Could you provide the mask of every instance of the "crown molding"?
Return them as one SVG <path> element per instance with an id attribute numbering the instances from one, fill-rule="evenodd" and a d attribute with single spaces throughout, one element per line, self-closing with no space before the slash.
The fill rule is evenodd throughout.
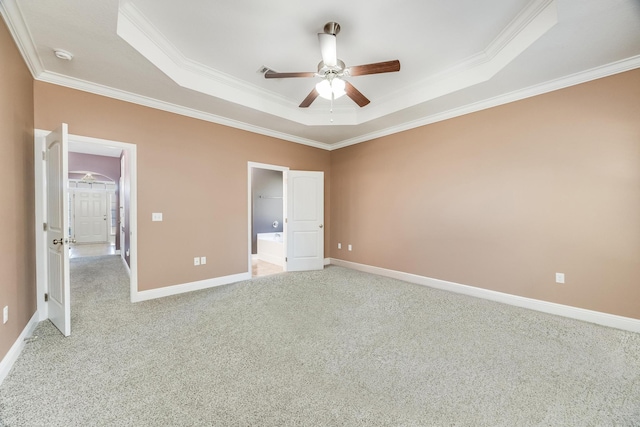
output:
<path id="1" fill-rule="evenodd" d="M 484 50 L 434 75 L 429 76 L 424 79 L 377 100 L 376 104 L 364 113 L 363 122 L 382 117 L 400 110 L 424 103 L 442 96 L 488 81 L 558 23 L 556 0 L 533 0 L 516 16 Z"/>
<path id="2" fill-rule="evenodd" d="M 167 102 L 102 85 L 46 71 L 39 75 L 36 80 L 111 98 L 144 106 L 181 115 L 206 121 L 246 131 L 271 137 L 317 148 L 328 150 L 330 146 L 328 144 L 257 126 L 194 109 Z"/>
<path id="3" fill-rule="evenodd" d="M 556 0 L 532 0 L 499 34 L 484 50 L 441 72 L 379 99 L 373 104 L 364 109 L 351 108 L 334 111 L 331 122 L 326 120 L 325 115 L 311 114 L 308 109 L 300 109 L 294 102 L 279 95 L 220 72 L 188 58 L 167 39 L 131 1 L 125 0 L 119 4 L 117 30 L 119 36 L 180 86 L 308 126 L 347 125 L 358 125 L 434 99 L 489 80 L 553 27 L 557 22 Z"/>
<path id="4" fill-rule="evenodd" d="M 45 71 L 21 12 L 15 0 L 0 0 L 0 11 L 31 73 L 36 80 L 58 85 L 185 116 L 283 140 L 330 151 L 471 113 L 516 101 L 638 68 L 640 68 L 640 55 L 546 82 L 432 115 L 353 138 L 330 144 L 264 128 L 213 114 L 98 84 Z M 527 27 L 535 16 L 555 5 L 555 0 L 539 0 L 531 3 L 509 26 L 517 29 Z M 494 51 L 506 49 L 508 39 L 518 32 L 505 30 L 491 44 L 487 51 L 489 55 L 495 55 Z M 459 71 L 467 69 L 470 63 L 478 64 L 487 52 L 473 56 L 447 71 Z M 326 112 L 309 115 L 317 118 L 313 120 L 326 125 Z M 442 78 L 445 74 L 441 73 L 429 79 Z M 343 123 L 336 122 L 332 125 L 339 125 Z"/>
<path id="5" fill-rule="evenodd" d="M 434 123 L 535 96 L 635 69 L 640 68 L 640 55 L 633 57 L 529 87 L 463 106 L 377 131 L 331 144 L 299 137 L 293 135 L 256 126 L 193 109 L 93 83 L 49 72 L 43 72 L 37 80 L 132 103 L 210 122 L 317 148 L 331 151 Z"/>
<path id="6" fill-rule="evenodd" d="M 323 115 L 309 114 L 308 110 L 299 108 L 296 103 L 281 95 L 246 82 L 202 64 L 187 57 L 166 38 L 150 20 L 130 1 L 120 2 L 118 10 L 117 33 L 120 37 L 178 85 L 198 92 L 305 125 L 329 125 Z M 333 125 L 342 125 L 357 124 L 357 112 L 355 106 L 335 111 Z"/>
<path id="7" fill-rule="evenodd" d="M 45 70 L 38 54 L 30 32 L 27 27 L 22 14 L 15 0 L 2 0 L 0 3 L 0 13 L 3 17 L 16 44 L 25 62 L 33 77 L 36 78 Z"/>
<path id="8" fill-rule="evenodd" d="M 425 117 L 364 135 L 346 140 L 330 145 L 329 150 L 335 150 L 382 137 L 453 118 L 528 98 L 606 77 L 635 69 L 640 68 L 640 55 L 625 59 L 560 78 L 477 102 Z"/>

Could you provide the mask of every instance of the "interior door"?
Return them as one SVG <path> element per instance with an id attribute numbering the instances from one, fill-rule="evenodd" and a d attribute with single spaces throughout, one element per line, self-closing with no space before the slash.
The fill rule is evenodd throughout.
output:
<path id="1" fill-rule="evenodd" d="M 285 171 L 287 197 L 286 218 L 287 231 L 286 260 L 286 271 L 296 271 L 319 270 L 324 269 L 324 173 L 307 171 Z"/>
<path id="2" fill-rule="evenodd" d="M 46 138 L 46 171 L 47 181 L 46 188 L 47 258 L 48 300 L 48 312 L 50 321 L 66 336 L 70 336 L 70 289 L 69 266 L 69 215 L 68 192 L 68 155 L 67 124 L 62 124 L 60 128 L 50 133 Z"/>
<path id="3" fill-rule="evenodd" d="M 90 243 L 107 242 L 107 209 L 106 205 L 107 197 L 106 191 L 76 191 L 75 196 L 75 203 L 74 215 L 75 219 L 74 236 L 78 243 Z"/>

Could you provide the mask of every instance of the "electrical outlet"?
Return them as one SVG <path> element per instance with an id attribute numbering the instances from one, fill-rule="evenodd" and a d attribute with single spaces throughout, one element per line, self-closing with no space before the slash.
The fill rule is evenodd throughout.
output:
<path id="1" fill-rule="evenodd" d="M 352 246 L 350 243 L 348 246 L 348 251 L 352 251 Z"/>
<path id="2" fill-rule="evenodd" d="M 194 257 L 194 266 L 199 266 L 200 264 L 200 258 L 198 257 Z"/>
<path id="3" fill-rule="evenodd" d="M 341 249 L 341 243 L 338 243 L 337 245 L 338 249 Z"/>
<path id="4" fill-rule="evenodd" d="M 3 310 L 3 324 L 6 324 L 8 322 L 9 308 L 8 306 L 5 306 Z"/>
<path id="5" fill-rule="evenodd" d="M 556 283 L 560 283 L 561 284 L 565 283 L 565 277 L 564 273 L 556 273 L 555 275 L 555 279 Z"/>
<path id="6" fill-rule="evenodd" d="M 163 214 L 161 213 L 152 213 L 152 221 L 163 221 Z"/>
<path id="7" fill-rule="evenodd" d="M 207 261 L 206 257 L 202 256 L 204 257 L 200 257 L 200 264 L 202 265 L 206 265 Z"/>

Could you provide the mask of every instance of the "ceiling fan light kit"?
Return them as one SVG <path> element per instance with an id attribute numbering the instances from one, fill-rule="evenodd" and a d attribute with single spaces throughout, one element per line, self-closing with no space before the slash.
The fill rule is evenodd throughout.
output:
<path id="1" fill-rule="evenodd" d="M 275 72 L 268 68 L 264 74 L 265 78 L 283 78 L 318 77 L 322 79 L 298 107 L 307 109 L 318 96 L 325 99 L 332 101 L 346 94 L 350 98 L 361 108 L 371 103 L 368 99 L 344 78 L 372 74 L 395 72 L 400 71 L 400 62 L 396 60 L 381 62 L 350 67 L 346 67 L 343 61 L 337 58 L 337 48 L 336 37 L 340 30 L 340 25 L 335 22 L 330 22 L 324 25 L 324 32 L 318 35 L 322 60 L 318 65 L 318 72 L 287 72 L 281 73 Z"/>
<path id="2" fill-rule="evenodd" d="M 329 100 L 337 99 L 341 97 L 346 94 L 345 89 L 346 85 L 345 81 L 339 78 L 335 77 L 332 80 L 324 79 L 315 85 L 320 97 Z"/>

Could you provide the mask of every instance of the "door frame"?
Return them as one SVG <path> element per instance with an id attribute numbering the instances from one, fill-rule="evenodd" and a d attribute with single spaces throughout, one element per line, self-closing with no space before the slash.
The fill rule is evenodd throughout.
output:
<path id="1" fill-rule="evenodd" d="M 45 221 L 46 174 L 43 156 L 45 137 L 50 131 L 39 129 L 34 129 L 34 165 L 35 187 L 35 211 L 36 269 L 37 309 L 39 321 L 48 319 L 48 306 L 44 299 L 44 294 L 48 292 L 46 253 L 46 233 L 42 227 Z M 130 206 L 129 213 L 130 235 L 130 265 L 128 269 L 130 280 L 130 301 L 133 302 L 138 291 L 137 236 L 137 148 L 135 144 L 69 134 L 67 140 L 79 143 L 113 147 L 127 151 L 127 158 L 129 163 L 130 177 Z"/>
<path id="2" fill-rule="evenodd" d="M 291 169 L 286 166 L 273 165 L 249 161 L 247 164 L 248 182 L 247 186 L 248 214 L 248 246 L 247 250 L 248 254 L 248 273 L 250 277 L 253 277 L 252 270 L 252 230 L 253 226 L 252 221 L 252 210 L 253 206 L 252 189 L 252 168 L 280 171 L 283 173 L 283 214 L 286 218 L 287 208 L 286 173 Z M 283 236 L 284 252 L 283 256 L 286 256 L 287 244 L 287 221 L 283 220 Z M 287 271 L 287 263 L 284 262 L 283 267 L 283 271 Z"/>

